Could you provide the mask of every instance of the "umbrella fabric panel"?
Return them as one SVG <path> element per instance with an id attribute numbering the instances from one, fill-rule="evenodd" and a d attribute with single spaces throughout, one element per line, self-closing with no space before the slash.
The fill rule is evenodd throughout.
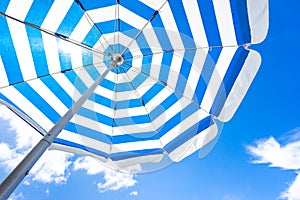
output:
<path id="1" fill-rule="evenodd" d="M 1 38 L 0 77 L 0 97 L 6 100 L 26 114 L 47 132 L 112 63 L 112 55 L 116 53 L 123 54 L 124 62 L 111 70 L 78 112 L 67 125 L 55 141 L 55 147 L 64 150 L 94 156 L 111 164 L 111 160 L 121 167 L 146 162 L 160 162 L 167 153 L 172 161 L 179 161 L 213 140 L 218 135 L 218 128 L 213 118 L 226 122 L 232 117 L 246 93 L 260 65 L 260 56 L 254 51 L 247 49 L 248 43 L 256 43 L 264 39 L 267 28 L 267 1 L 243 0 L 220 1 L 194 0 L 175 1 L 171 0 L 149 1 L 124 0 L 116 1 L 58 1 L 37 1 L 27 1 L 23 6 L 17 1 L 4 1 L 0 3 Z"/>

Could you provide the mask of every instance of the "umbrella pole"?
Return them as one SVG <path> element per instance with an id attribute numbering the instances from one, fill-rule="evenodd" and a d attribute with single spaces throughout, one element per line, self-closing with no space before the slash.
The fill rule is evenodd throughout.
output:
<path id="1" fill-rule="evenodd" d="M 0 200 L 6 200 L 20 183 L 29 172 L 33 166 L 41 156 L 52 143 L 62 130 L 76 113 L 77 113 L 80 108 L 88 98 L 94 91 L 111 69 L 115 67 L 115 64 L 104 71 L 104 72 L 93 84 L 73 105 L 68 111 L 53 127 L 37 144 L 30 152 L 18 165 L 7 177 L 0 185 Z"/>

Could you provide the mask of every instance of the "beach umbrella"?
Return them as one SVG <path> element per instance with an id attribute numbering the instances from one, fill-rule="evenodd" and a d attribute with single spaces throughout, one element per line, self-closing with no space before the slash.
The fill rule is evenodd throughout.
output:
<path id="1" fill-rule="evenodd" d="M 266 37 L 268 26 L 268 0 L 104 0 L 1 0 L 0 8 L 0 101 L 34 128 L 44 137 L 2 184 L 0 188 L 1 198 L 6 198 L 29 171 L 33 165 L 48 147 L 78 154 L 91 156 L 103 163 L 116 169 L 137 172 L 149 169 L 150 163 L 178 162 L 198 150 L 206 147 L 213 143 L 221 128 L 218 124 L 230 120 L 239 106 L 259 68 L 261 60 L 259 54 L 248 47 L 252 44 L 259 43 Z"/>

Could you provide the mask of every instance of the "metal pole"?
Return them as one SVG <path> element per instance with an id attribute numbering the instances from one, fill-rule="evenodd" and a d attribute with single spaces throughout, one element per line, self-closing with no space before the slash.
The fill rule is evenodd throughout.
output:
<path id="1" fill-rule="evenodd" d="M 61 131 L 67 124 L 70 120 L 78 111 L 83 104 L 94 91 L 96 88 L 105 77 L 111 69 L 113 69 L 117 64 L 113 64 L 108 68 L 104 72 L 93 84 L 79 99 L 78 101 L 73 104 L 73 105 L 68 111 L 54 126 L 39 142 L 30 152 L 19 164 L 7 177 L 0 185 L 0 200 L 6 200 L 20 183 L 29 172 L 33 166 L 37 161 L 40 157 L 52 143 Z"/>

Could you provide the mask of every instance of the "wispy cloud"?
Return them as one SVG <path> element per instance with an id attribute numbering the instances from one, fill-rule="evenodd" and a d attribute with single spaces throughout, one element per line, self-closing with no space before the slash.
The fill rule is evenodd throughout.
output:
<path id="1" fill-rule="evenodd" d="M 31 182 L 36 181 L 43 183 L 65 184 L 72 172 L 81 169 L 86 170 L 88 175 L 103 174 L 105 182 L 96 184 L 101 192 L 112 190 L 117 190 L 123 188 L 127 188 L 135 185 L 137 182 L 132 174 L 125 174 L 117 172 L 107 168 L 92 158 L 88 157 L 80 157 L 73 163 L 74 158 L 73 154 L 54 150 L 46 151 L 31 170 L 29 175 L 23 183 L 29 185 Z M 41 136 L 22 120 L 3 106 L 1 106 L 0 113 L 0 118 L 4 119 L 5 122 L 9 124 L 9 128 L 12 135 L 11 135 L 15 140 L 14 145 L 6 141 L 0 141 L 0 167 L 4 168 L 7 171 L 11 171 L 33 147 L 41 138 Z M 72 164 L 73 168 L 70 167 Z"/>
<path id="2" fill-rule="evenodd" d="M 295 200 L 300 199 L 300 176 L 299 172 L 300 168 L 300 128 L 298 127 L 285 134 L 278 141 L 273 137 L 256 141 L 254 145 L 250 145 L 246 147 L 248 151 L 252 156 L 252 163 L 257 164 L 269 164 L 269 167 L 276 167 L 281 168 L 287 170 L 294 170 L 297 174 L 296 178 L 289 186 L 287 190 L 283 192 L 279 198 L 284 199 Z"/>
<path id="3" fill-rule="evenodd" d="M 137 196 L 138 195 L 138 191 L 132 191 L 130 194 L 130 196 Z"/>

